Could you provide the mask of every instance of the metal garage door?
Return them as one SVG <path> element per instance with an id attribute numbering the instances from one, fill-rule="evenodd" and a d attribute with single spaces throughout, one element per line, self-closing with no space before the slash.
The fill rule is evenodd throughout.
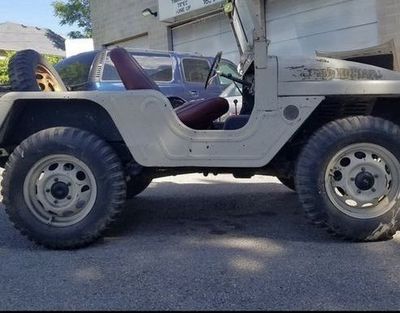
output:
<path id="1" fill-rule="evenodd" d="M 276 55 L 315 55 L 315 50 L 324 51 L 344 51 L 358 49 L 378 45 L 378 31 L 377 4 L 376 0 L 272 0 L 268 2 L 267 21 L 268 36 L 271 41 L 270 53 Z"/>
<path id="2" fill-rule="evenodd" d="M 197 53 L 207 56 L 214 56 L 219 51 L 223 51 L 224 53 L 223 57 L 237 63 L 239 60 L 239 55 L 236 43 L 228 18 L 223 14 L 219 14 L 179 26 L 172 29 L 173 48 L 175 51 Z"/>

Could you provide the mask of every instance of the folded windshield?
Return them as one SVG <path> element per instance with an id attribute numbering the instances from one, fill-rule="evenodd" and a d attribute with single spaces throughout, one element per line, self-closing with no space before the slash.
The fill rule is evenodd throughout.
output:
<path id="1" fill-rule="evenodd" d="M 237 40 L 240 48 L 240 53 L 244 54 L 252 51 L 253 47 L 254 34 L 255 28 L 255 24 L 253 18 L 252 9 L 254 9 L 254 1 L 250 0 L 234 0 L 233 3 L 233 10 L 231 14 L 231 18 L 232 24 L 235 34 Z"/>

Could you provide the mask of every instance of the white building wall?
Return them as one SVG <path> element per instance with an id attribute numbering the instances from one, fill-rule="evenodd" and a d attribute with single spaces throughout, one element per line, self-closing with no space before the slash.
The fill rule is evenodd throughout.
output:
<path id="1" fill-rule="evenodd" d="M 167 24 L 159 22 L 158 18 L 151 16 L 146 17 L 142 16 L 142 12 L 146 7 L 158 12 L 158 5 L 157 0 L 90 0 L 91 15 L 93 26 L 93 36 L 95 47 L 119 45 L 122 46 L 132 46 L 138 48 L 149 48 L 163 50 L 169 50 L 169 29 Z"/>

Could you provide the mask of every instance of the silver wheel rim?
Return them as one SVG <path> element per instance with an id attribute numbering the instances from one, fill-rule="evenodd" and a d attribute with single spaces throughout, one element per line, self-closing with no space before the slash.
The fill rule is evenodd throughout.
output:
<path id="1" fill-rule="evenodd" d="M 51 72 L 48 68 L 42 65 L 38 65 L 35 72 L 36 76 L 36 80 L 38 85 L 41 90 L 42 91 L 46 92 L 63 91 L 63 89 L 57 79 Z"/>
<path id="2" fill-rule="evenodd" d="M 97 190 L 96 182 L 93 174 L 86 164 L 74 157 L 69 155 L 53 155 L 44 158 L 37 162 L 29 172 L 25 179 L 23 190 L 25 202 L 32 213 L 39 221 L 57 227 L 65 227 L 73 225 L 84 219 L 92 209 L 96 200 Z"/>
<path id="3" fill-rule="evenodd" d="M 339 210 L 349 216 L 360 219 L 369 219 L 378 217 L 388 212 L 396 204 L 399 197 L 400 187 L 400 164 L 396 157 L 389 151 L 381 146 L 368 143 L 361 143 L 348 146 L 340 151 L 332 158 L 327 167 L 325 175 L 325 189 L 330 200 L 335 206 Z"/>

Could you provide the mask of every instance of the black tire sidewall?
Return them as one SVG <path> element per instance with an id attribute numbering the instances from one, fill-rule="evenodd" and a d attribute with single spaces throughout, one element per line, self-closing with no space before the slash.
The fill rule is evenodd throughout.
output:
<path id="1" fill-rule="evenodd" d="M 13 218 L 17 219 L 17 225 L 22 225 L 31 236 L 40 241 L 45 243 L 49 241 L 54 242 L 58 240 L 62 242 L 71 242 L 83 240 L 96 234 L 101 227 L 106 223 L 110 214 L 109 210 L 115 200 L 115 186 L 116 182 L 124 188 L 122 184 L 124 180 L 122 174 L 120 178 L 113 177 L 115 173 L 111 171 L 98 149 L 99 145 L 85 144 L 79 143 L 79 136 L 64 136 L 62 142 L 55 139 L 45 138 L 35 135 L 40 138 L 36 141 L 30 138 L 21 144 L 24 156 L 23 158 L 17 158 L 10 168 L 6 169 L 5 183 L 7 184 L 7 192 L 12 193 L 8 195 L 10 210 Z M 84 219 L 73 225 L 66 227 L 55 227 L 45 224 L 37 219 L 30 210 L 25 201 L 23 192 L 25 179 L 28 173 L 35 164 L 42 159 L 50 155 L 56 155 L 61 154 L 70 155 L 82 161 L 92 172 L 96 181 L 97 193 L 95 202 L 92 209 Z M 83 132 L 85 134 L 91 136 L 89 133 Z"/>
<path id="2" fill-rule="evenodd" d="M 381 225 L 389 225 L 393 222 L 393 218 L 399 213 L 399 200 L 389 211 L 382 215 L 375 218 L 365 219 L 357 219 L 346 214 L 336 208 L 328 196 L 325 185 L 325 174 L 329 163 L 336 154 L 341 150 L 353 144 L 364 143 L 374 144 L 381 146 L 389 151 L 400 161 L 400 140 L 382 130 L 362 128 L 335 134 L 335 138 L 330 138 L 324 141 L 318 140 L 319 150 L 315 151 L 315 158 L 308 160 L 308 165 L 306 169 L 306 176 L 309 181 L 307 194 L 314 196 L 313 205 L 319 215 L 318 219 L 322 220 L 326 226 L 337 233 L 354 240 L 358 241 L 367 240 Z M 305 190 L 299 186 L 298 189 Z M 302 164 L 297 165 L 302 167 Z"/>

